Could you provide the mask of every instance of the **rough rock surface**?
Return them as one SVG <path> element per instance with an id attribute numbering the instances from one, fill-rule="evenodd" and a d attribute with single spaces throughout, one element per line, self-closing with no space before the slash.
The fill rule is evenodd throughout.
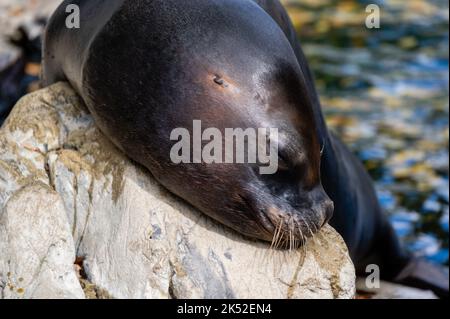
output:
<path id="1" fill-rule="evenodd" d="M 249 240 L 213 221 L 166 191 L 153 179 L 148 171 L 128 159 L 99 132 L 77 96 L 67 84 L 59 83 L 24 97 L 15 107 L 0 131 L 0 296 L 7 298 L 278 298 L 353 298 L 355 290 L 355 273 L 343 240 L 331 227 L 327 226 L 301 250 L 291 252 L 270 250 L 267 244 Z"/>
<path id="2" fill-rule="evenodd" d="M 37 182 L 26 186 L 14 194 L 3 209 L 0 225 L 0 251 L 2 255 L 0 262 L 1 272 L 7 275 L 1 280 L 4 281 L 3 297 L 8 298 L 82 298 L 84 295 L 74 271 L 73 264 L 75 253 L 74 245 L 62 200 L 48 185 Z"/>

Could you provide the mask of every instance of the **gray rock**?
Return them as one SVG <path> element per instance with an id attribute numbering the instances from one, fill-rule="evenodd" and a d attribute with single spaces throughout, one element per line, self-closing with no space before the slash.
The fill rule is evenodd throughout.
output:
<path id="1" fill-rule="evenodd" d="M 365 294 L 368 298 L 373 299 L 439 299 L 432 291 L 428 291 L 400 285 L 388 282 L 382 281 L 380 283 L 379 288 L 367 288 L 367 286 L 364 279 L 358 277 L 357 282 L 357 289 L 360 294 Z"/>
<path id="2" fill-rule="evenodd" d="M 37 182 L 25 187 L 14 193 L 3 209 L 0 221 L 0 289 L 2 297 L 7 298 L 83 298 L 84 294 L 74 270 L 73 263 L 75 256 L 74 244 L 60 196 L 47 185 Z"/>
<path id="3" fill-rule="evenodd" d="M 77 96 L 67 84 L 59 83 L 24 97 L 15 107 L 0 131 L 0 288 L 2 297 L 51 297 L 82 298 L 81 285 L 86 289 L 86 282 L 95 287 L 95 291 L 114 298 L 353 298 L 355 290 L 355 273 L 343 239 L 328 225 L 299 251 L 273 251 L 267 244 L 247 239 L 210 219 L 180 199 L 173 196 L 158 184 L 147 170 L 133 163 L 110 143 L 98 130 Z M 84 278 L 76 279 L 78 265 L 74 267 L 75 256 L 82 261 Z"/>

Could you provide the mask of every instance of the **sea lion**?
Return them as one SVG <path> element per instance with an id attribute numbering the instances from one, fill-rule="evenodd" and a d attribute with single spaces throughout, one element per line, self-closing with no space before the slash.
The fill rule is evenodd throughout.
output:
<path id="1" fill-rule="evenodd" d="M 448 282 L 435 282 L 446 278 L 438 274 L 431 280 L 415 267 L 411 257 L 404 252 L 378 203 L 371 180 L 358 160 L 339 139 L 328 132 L 312 76 L 291 21 L 278 0 L 78 0 L 63 2 L 52 17 L 45 32 L 43 59 L 43 84 L 48 85 L 61 80 L 69 81 L 82 98 L 102 132 L 119 148 L 131 158 L 146 167 L 163 186 L 216 220 L 246 236 L 271 242 L 277 246 L 293 246 L 310 237 L 332 218 L 331 223 L 344 237 L 358 272 L 363 274 L 368 263 L 378 263 L 383 278 L 431 288 L 442 295 L 448 293 Z M 260 175 L 257 164 L 202 164 L 174 163 L 169 156 L 172 144 L 169 138 L 175 128 L 185 128 L 192 134 L 192 122 L 200 119 L 205 127 L 224 128 L 250 128 L 273 127 L 279 130 L 278 147 L 279 170 L 273 175 Z M 77 4 L 81 11 L 80 29 L 65 28 L 66 10 L 68 4 Z"/>

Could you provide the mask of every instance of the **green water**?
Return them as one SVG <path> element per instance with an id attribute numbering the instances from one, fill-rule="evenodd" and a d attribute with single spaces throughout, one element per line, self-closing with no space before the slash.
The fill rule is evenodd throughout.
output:
<path id="1" fill-rule="evenodd" d="M 380 201 L 389 215 L 398 234 L 410 250 L 437 263 L 448 264 L 449 210 L 449 120 L 448 23 L 448 1 L 372 1 L 292 0 L 283 2 L 287 7 L 299 34 L 303 47 L 314 73 L 329 127 L 339 135 L 363 161 L 375 181 Z M 381 24 L 379 29 L 368 29 L 365 25 L 367 14 L 364 8 L 371 3 L 378 4 L 381 10 Z"/>

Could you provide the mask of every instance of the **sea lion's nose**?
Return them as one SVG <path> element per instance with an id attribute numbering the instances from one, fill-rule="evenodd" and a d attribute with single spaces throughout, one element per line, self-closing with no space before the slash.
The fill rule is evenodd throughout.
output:
<path id="1" fill-rule="evenodd" d="M 334 202 L 329 198 L 327 198 L 324 203 L 323 205 L 324 209 L 323 213 L 324 215 L 324 219 L 323 223 L 321 227 L 325 226 L 331 219 L 333 217 L 334 209 Z"/>
<path id="2" fill-rule="evenodd" d="M 322 220 L 321 227 L 330 221 L 333 216 L 334 210 L 334 203 L 327 194 L 324 189 L 321 185 L 319 185 L 311 191 L 310 196 L 311 199 L 314 204 L 313 206 L 315 211 L 319 214 Z"/>

